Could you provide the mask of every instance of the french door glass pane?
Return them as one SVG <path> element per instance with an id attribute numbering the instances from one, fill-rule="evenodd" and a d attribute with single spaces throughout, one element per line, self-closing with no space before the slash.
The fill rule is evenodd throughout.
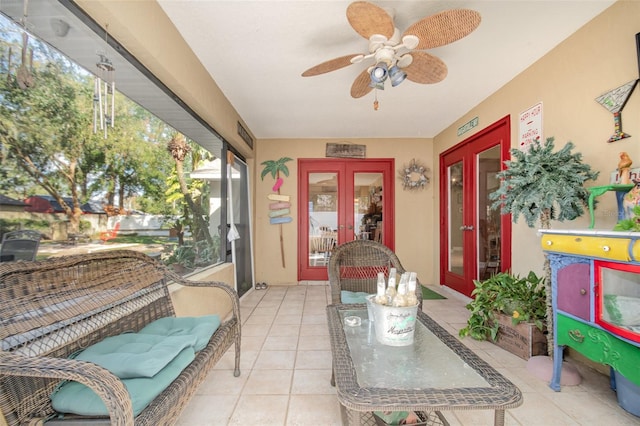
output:
<path id="1" fill-rule="evenodd" d="M 449 203 L 448 207 L 449 239 L 449 249 L 448 258 L 449 272 L 462 275 L 464 262 L 463 239 L 463 162 L 458 162 L 448 167 L 448 197 Z"/>
<path id="2" fill-rule="evenodd" d="M 337 243 L 338 217 L 338 196 L 337 173 L 332 172 L 330 173 L 309 173 L 308 192 L 308 201 L 309 219 L 308 224 L 309 245 L 308 266 L 319 266 L 326 267 L 330 253 Z"/>
<path id="3" fill-rule="evenodd" d="M 383 193 L 383 173 L 355 173 L 354 178 L 354 238 L 367 239 L 382 242 L 383 205 L 382 201 Z"/>
<path id="4" fill-rule="evenodd" d="M 491 193 L 498 189 L 500 183 L 497 174 L 500 170 L 500 146 L 498 145 L 480 153 L 477 157 L 477 174 L 476 179 L 477 183 L 477 214 L 478 244 L 477 251 L 478 278 L 485 279 L 500 270 L 500 240 L 501 230 L 500 211 L 491 209 L 492 200 L 488 199 Z"/>

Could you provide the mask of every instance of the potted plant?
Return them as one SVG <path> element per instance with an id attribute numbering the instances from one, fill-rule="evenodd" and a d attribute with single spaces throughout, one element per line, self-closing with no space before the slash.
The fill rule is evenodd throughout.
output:
<path id="1" fill-rule="evenodd" d="M 565 221 L 575 219 L 582 215 L 588 206 L 589 192 L 583 184 L 587 181 L 596 179 L 599 173 L 592 171 L 590 166 L 583 163 L 581 154 L 571 152 L 574 147 L 573 142 L 567 142 L 563 148 L 554 152 L 554 137 L 549 137 L 545 143 L 538 141 L 531 144 L 526 151 L 511 149 L 510 154 L 514 160 L 505 161 L 506 169 L 496 174 L 501 181 L 500 187 L 489 196 L 494 202 L 491 207 L 500 210 L 502 214 L 511 214 L 514 224 L 520 215 L 523 215 L 528 226 L 534 228 L 538 222 L 543 229 L 550 229 L 551 220 Z M 546 291 L 547 333 L 549 355 L 552 355 L 553 346 L 550 265 L 545 256 L 544 272 Z"/>
<path id="2" fill-rule="evenodd" d="M 640 205 L 633 206 L 632 213 L 631 217 L 627 218 L 621 219 L 617 222 L 613 229 L 615 231 L 625 231 L 640 232 Z"/>
<path id="3" fill-rule="evenodd" d="M 473 299 L 466 307 L 471 313 L 466 326 L 459 330 L 459 337 L 470 336 L 477 340 L 490 340 L 513 353 L 526 359 L 532 356 L 546 353 L 546 298 L 544 279 L 531 272 L 524 278 L 509 272 L 500 272 L 482 281 L 474 280 L 475 288 L 472 293 Z"/>

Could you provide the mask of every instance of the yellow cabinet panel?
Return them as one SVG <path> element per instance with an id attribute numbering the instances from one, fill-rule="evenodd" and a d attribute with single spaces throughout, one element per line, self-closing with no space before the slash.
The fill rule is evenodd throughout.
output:
<path id="1" fill-rule="evenodd" d="M 627 261 L 631 260 L 629 254 L 629 246 L 632 240 L 628 238 L 614 238 L 602 236 L 586 236 L 572 235 L 544 234 L 541 239 L 541 246 L 544 251 L 578 255 L 612 260 Z M 640 247 L 634 246 L 634 255 L 640 259 Z"/>

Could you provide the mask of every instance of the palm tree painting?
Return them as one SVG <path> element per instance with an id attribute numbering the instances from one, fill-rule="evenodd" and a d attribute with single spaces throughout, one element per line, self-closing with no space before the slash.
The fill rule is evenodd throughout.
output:
<path id="1" fill-rule="evenodd" d="M 280 189 L 284 181 L 281 174 L 288 178 L 289 170 L 285 163 L 293 160 L 287 157 L 283 157 L 275 161 L 273 160 L 268 160 L 261 163 L 261 165 L 265 166 L 261 174 L 262 181 L 269 173 L 276 180 L 272 189 L 275 193 L 268 196 L 271 201 L 269 208 L 270 223 L 279 225 L 279 234 L 281 253 L 282 267 L 285 268 L 284 246 L 282 224 L 291 222 L 292 218 L 289 216 L 290 212 L 290 196 L 280 194 Z"/>

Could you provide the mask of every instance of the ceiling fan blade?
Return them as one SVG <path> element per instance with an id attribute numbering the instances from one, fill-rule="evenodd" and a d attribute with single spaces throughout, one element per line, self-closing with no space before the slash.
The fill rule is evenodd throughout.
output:
<path id="1" fill-rule="evenodd" d="M 410 53 L 413 58 L 412 64 L 403 69 L 407 74 L 407 79 L 416 83 L 425 84 L 432 84 L 440 82 L 446 77 L 448 72 L 446 64 L 440 59 L 426 52 L 414 51 Z"/>
<path id="2" fill-rule="evenodd" d="M 431 49 L 451 43 L 460 39 L 466 36 L 475 30 L 480 25 L 481 17 L 478 12 L 467 9 L 454 9 L 450 10 L 446 10 L 424 18 L 410 26 L 402 35 L 414 35 L 418 37 L 420 41 L 416 49 Z"/>
<path id="3" fill-rule="evenodd" d="M 370 75 L 367 69 L 366 69 L 357 76 L 352 85 L 351 90 L 351 96 L 354 98 L 359 98 L 369 93 L 373 88 L 369 86 L 370 80 Z"/>
<path id="4" fill-rule="evenodd" d="M 364 38 L 369 39 L 371 35 L 376 34 L 384 35 L 388 39 L 392 37 L 394 32 L 394 27 L 393 18 L 382 8 L 365 1 L 357 1 L 350 4 L 347 9 L 347 19 L 354 30 Z"/>
<path id="5" fill-rule="evenodd" d="M 315 76 L 329 72 L 334 71 L 352 64 L 351 59 L 359 55 L 357 54 L 352 54 L 329 60 L 310 68 L 302 73 L 303 77 Z"/>

